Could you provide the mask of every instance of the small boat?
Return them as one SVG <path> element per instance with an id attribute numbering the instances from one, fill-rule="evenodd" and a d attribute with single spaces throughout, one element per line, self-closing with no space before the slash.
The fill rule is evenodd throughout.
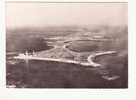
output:
<path id="1" fill-rule="evenodd" d="M 16 88 L 16 85 L 7 85 L 7 88 Z"/>
<path id="2" fill-rule="evenodd" d="M 102 78 L 110 81 L 115 80 L 121 77 L 117 75 L 113 75 L 115 76 L 102 76 Z"/>
<path id="3" fill-rule="evenodd" d="M 6 62 L 13 65 L 17 63 L 17 61 L 12 61 L 14 60 L 10 61 L 8 61 Z"/>

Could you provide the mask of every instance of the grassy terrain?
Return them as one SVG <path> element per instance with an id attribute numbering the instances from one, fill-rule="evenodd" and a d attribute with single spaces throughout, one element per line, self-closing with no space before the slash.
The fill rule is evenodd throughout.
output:
<path id="1" fill-rule="evenodd" d="M 48 46 L 43 39 L 39 37 L 40 38 L 36 37 L 30 37 L 29 34 L 26 38 L 26 36 L 19 35 L 21 34 L 17 34 L 11 35 L 11 33 L 8 37 L 7 35 L 6 42 L 6 51 L 9 52 L 17 52 L 17 51 L 21 52 L 19 51 L 24 52 L 27 50 L 32 52 L 33 50 L 37 51 L 46 50 L 51 48 L 51 46 Z"/>
<path id="2" fill-rule="evenodd" d="M 103 51 L 110 50 L 112 49 L 108 46 L 112 43 L 105 41 L 107 42 L 103 41 L 105 42 L 99 41 L 74 41 L 67 47 L 71 50 L 77 52 L 88 52 L 99 51 Z"/>

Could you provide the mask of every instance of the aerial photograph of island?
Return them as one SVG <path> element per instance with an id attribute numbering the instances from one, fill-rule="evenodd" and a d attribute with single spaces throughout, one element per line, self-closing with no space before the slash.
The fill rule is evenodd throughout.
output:
<path id="1" fill-rule="evenodd" d="M 89 88 L 87 89 L 96 88 L 128 88 L 128 11 L 128 4 L 125 2 L 84 2 L 34 2 L 14 2 L 10 1 L 6 3 L 6 57 L 6 87 L 9 88 Z"/>

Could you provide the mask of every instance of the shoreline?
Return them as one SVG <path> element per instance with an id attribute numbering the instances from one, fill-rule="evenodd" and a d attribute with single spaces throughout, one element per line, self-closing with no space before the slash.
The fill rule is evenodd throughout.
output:
<path id="1" fill-rule="evenodd" d="M 61 59 L 54 58 L 50 58 L 40 57 L 36 56 L 38 57 L 34 56 L 17 56 L 13 57 L 14 59 L 18 59 L 27 60 L 25 61 L 30 60 L 36 60 L 51 61 L 59 62 L 68 63 L 76 64 L 84 66 L 100 67 L 103 66 L 101 64 L 94 62 L 94 59 L 98 56 L 100 56 L 110 54 L 116 53 L 116 51 L 106 51 L 104 52 L 103 52 L 92 54 L 87 57 L 87 61 L 89 62 L 83 62 L 72 60 L 62 58 L 64 59 L 59 58 Z"/>

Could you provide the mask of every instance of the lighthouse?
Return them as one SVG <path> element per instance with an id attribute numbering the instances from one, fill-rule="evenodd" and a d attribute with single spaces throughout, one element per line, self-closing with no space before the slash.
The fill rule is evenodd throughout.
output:
<path id="1" fill-rule="evenodd" d="M 25 56 L 28 56 L 29 55 L 27 50 L 25 53 Z"/>
<path id="2" fill-rule="evenodd" d="M 33 49 L 32 56 L 36 56 L 36 53 L 34 51 Z"/>

